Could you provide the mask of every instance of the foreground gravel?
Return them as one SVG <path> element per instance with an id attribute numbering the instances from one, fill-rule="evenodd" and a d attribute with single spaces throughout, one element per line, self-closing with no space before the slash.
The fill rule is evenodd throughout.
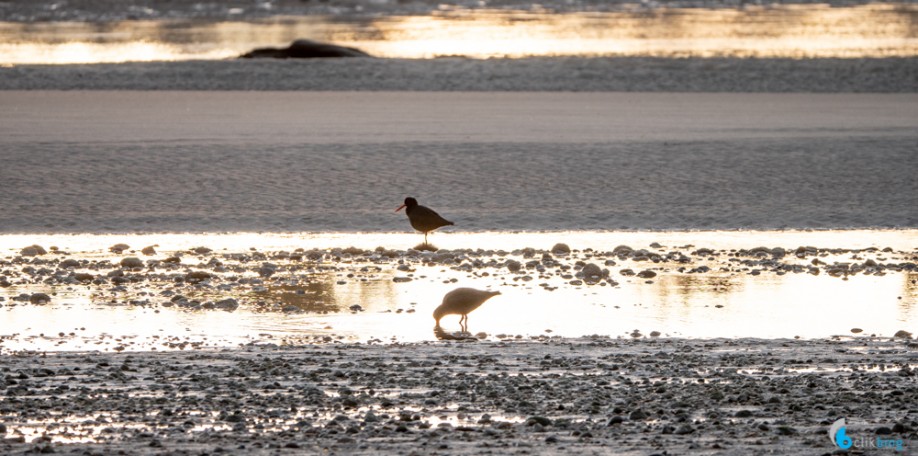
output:
<path id="1" fill-rule="evenodd" d="M 0 360 L 0 453 L 121 454 L 579 454 L 828 454 L 834 452 L 826 430 L 837 418 L 848 417 L 848 435 L 902 439 L 906 453 L 915 442 L 918 419 L 917 344 L 910 340 L 865 338 L 822 340 L 551 339 L 546 337 L 520 341 L 480 342 L 437 342 L 403 345 L 328 344 L 297 346 L 257 345 L 237 349 L 134 353 L 12 353 Z"/>

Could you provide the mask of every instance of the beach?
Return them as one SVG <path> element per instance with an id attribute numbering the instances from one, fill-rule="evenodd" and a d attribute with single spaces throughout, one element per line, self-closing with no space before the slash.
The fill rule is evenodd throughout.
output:
<path id="1" fill-rule="evenodd" d="M 392 213 L 405 196 L 414 196 L 456 220 L 459 231 L 525 230 L 834 229 L 913 227 L 918 223 L 918 162 L 914 158 L 918 104 L 914 94 L 606 93 L 506 92 L 446 92 L 5 91 L 0 115 L 6 161 L 0 180 L 0 209 L 8 216 L 0 226 L 5 233 L 80 232 L 392 231 L 404 229 L 403 217 Z"/>
<path id="2" fill-rule="evenodd" d="M 913 454 L 918 443 L 918 128 L 918 48 L 912 4 L 846 2 L 738 5 L 728 2 L 455 2 L 364 0 L 341 2 L 262 1 L 166 2 L 157 0 L 0 2 L 0 453 L 93 455 L 496 454 L 750 455 Z M 236 59 L 253 48 L 286 46 L 299 38 L 359 47 L 375 57 L 320 59 Z M 433 319 L 445 294 L 461 287 L 500 292 L 472 312 Z M 409 196 L 455 223 L 426 234 L 414 230 L 399 205 Z"/>
<path id="3" fill-rule="evenodd" d="M 914 343 L 898 340 L 675 340 L 556 339 L 544 337 L 533 340 L 485 343 L 452 342 L 403 345 L 320 344 L 246 347 L 232 350 L 94 354 L 59 352 L 37 357 L 24 353 L 7 357 L 3 411 L 7 435 L 0 447 L 6 454 L 49 452 L 72 454 L 315 454 L 558 454 L 830 454 L 827 429 L 837 416 L 859 416 L 849 421 L 848 436 L 888 439 L 895 454 L 907 454 L 916 430 L 914 372 Z"/>

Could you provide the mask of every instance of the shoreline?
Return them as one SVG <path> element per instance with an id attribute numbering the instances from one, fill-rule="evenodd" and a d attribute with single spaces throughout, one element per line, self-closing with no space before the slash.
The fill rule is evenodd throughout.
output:
<path id="1" fill-rule="evenodd" d="M 918 93 L 918 57 L 888 58 L 664 58 L 642 57 L 535 57 L 516 59 L 492 59 L 442 58 L 425 60 L 356 58 L 342 59 L 189 61 L 101 64 L 45 65 L 14 65 L 0 67 L 0 90 L 166 90 L 321 91 L 424 91 L 447 92 L 479 91 L 544 92 L 590 92 L 837 93 Z"/>

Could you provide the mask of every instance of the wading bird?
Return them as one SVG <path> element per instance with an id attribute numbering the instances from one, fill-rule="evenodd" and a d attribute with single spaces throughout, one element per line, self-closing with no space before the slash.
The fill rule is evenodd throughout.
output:
<path id="1" fill-rule="evenodd" d="M 443 218 L 436 212 L 429 208 L 419 205 L 416 199 L 412 197 L 408 197 L 404 200 L 404 204 L 398 207 L 396 212 L 406 207 L 406 213 L 409 219 L 411 226 L 416 230 L 424 233 L 424 244 L 427 245 L 427 234 L 431 231 L 444 226 L 454 225 L 454 223 Z"/>
<path id="2" fill-rule="evenodd" d="M 443 299 L 441 305 L 436 308 L 433 314 L 436 322 L 436 327 L 439 328 L 441 318 L 447 315 L 461 315 L 460 321 L 460 325 L 463 332 L 467 332 L 468 314 L 479 307 L 491 297 L 502 294 L 498 291 L 491 291 L 479 290 L 471 288 L 458 288 L 446 294 Z"/>

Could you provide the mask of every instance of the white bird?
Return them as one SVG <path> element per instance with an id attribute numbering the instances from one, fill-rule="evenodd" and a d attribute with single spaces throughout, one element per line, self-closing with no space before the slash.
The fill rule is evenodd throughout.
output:
<path id="1" fill-rule="evenodd" d="M 498 291 L 493 291 L 479 290 L 471 288 L 458 288 L 446 294 L 440 306 L 435 309 L 433 315 L 436 321 L 436 327 L 439 328 L 441 318 L 446 315 L 461 315 L 460 324 L 462 331 L 467 332 L 468 314 L 479 307 L 491 297 L 502 294 Z"/>

